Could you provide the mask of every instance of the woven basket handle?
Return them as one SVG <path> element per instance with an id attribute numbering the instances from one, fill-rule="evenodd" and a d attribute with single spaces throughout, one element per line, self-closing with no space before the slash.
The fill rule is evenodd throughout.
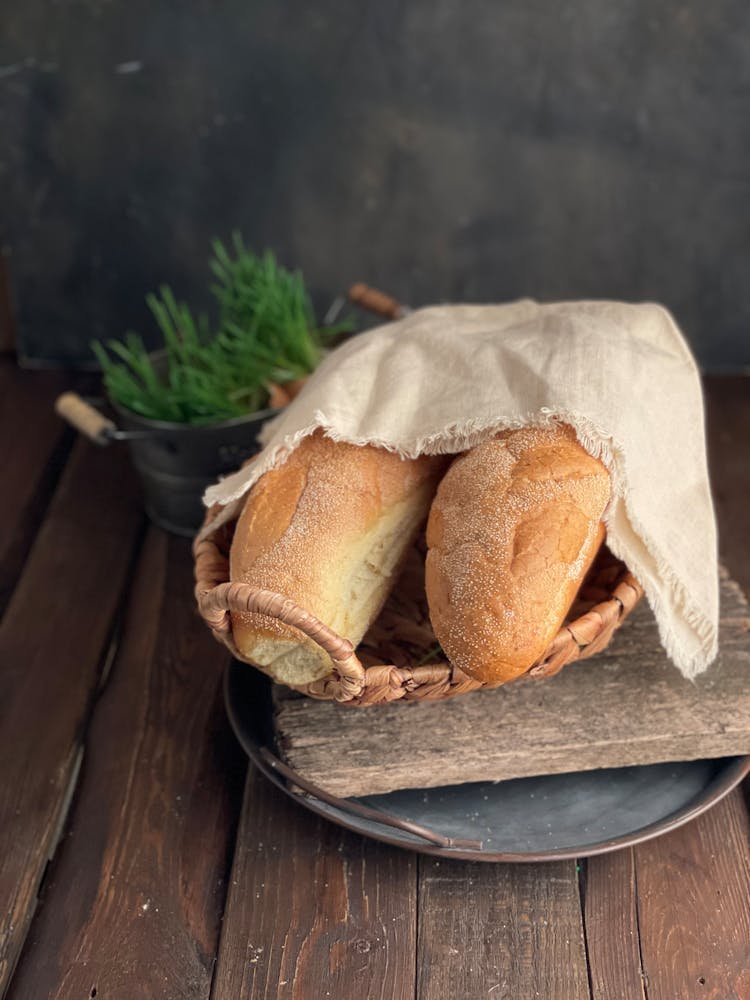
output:
<path id="1" fill-rule="evenodd" d="M 210 590 L 197 593 L 200 613 L 215 633 L 226 643 L 231 634 L 230 614 L 256 613 L 273 618 L 302 632 L 321 647 L 331 658 L 341 683 L 341 699 L 347 700 L 360 694 L 365 685 L 365 672 L 350 641 L 340 636 L 328 626 L 291 600 L 277 593 L 239 583 L 222 583 Z"/>

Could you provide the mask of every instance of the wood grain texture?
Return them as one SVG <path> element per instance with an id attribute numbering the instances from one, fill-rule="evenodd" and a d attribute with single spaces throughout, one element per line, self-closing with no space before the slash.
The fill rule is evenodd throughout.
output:
<path id="1" fill-rule="evenodd" d="M 383 793 L 397 788 L 427 787 L 481 780 L 501 780 L 523 776 L 717 756 L 750 752 L 750 686 L 746 683 L 750 661 L 750 609 L 738 585 L 723 578 L 719 661 L 694 682 L 684 680 L 660 647 L 653 615 L 643 601 L 616 635 L 610 647 L 592 660 L 573 664 L 549 680 L 520 682 L 444 702 L 394 705 L 357 709 L 277 692 L 276 728 L 285 760 L 307 778 L 339 796 Z"/>
<path id="2" fill-rule="evenodd" d="M 488 997 L 492 1000 L 588 1000 L 589 994 L 576 867 L 574 861 L 540 865 L 491 865 L 420 858 L 418 974 L 417 1000 L 438 1000 Z"/>
<path id="3" fill-rule="evenodd" d="M 53 491 L 67 455 L 72 436 L 52 410 L 54 399 L 65 386 L 65 376 L 53 373 L 30 373 L 19 370 L 11 358 L 0 358 L 0 454 L 4 458 L 0 498 L 0 615 L 7 605 L 38 527 L 40 519 Z"/>
<path id="4" fill-rule="evenodd" d="M 223 710 L 220 676 L 229 656 L 214 642 L 192 610 L 190 544 L 150 528 L 140 561 L 121 645 L 88 733 L 81 780 L 68 830 L 45 886 L 42 900 L 9 994 L 15 1000 L 54 996 L 61 1000 L 97 995 L 108 1000 L 208 998 L 246 761 L 231 735 Z"/>
<path id="5" fill-rule="evenodd" d="M 750 473 L 750 376 L 714 376 L 704 379 L 706 405 L 708 450 L 711 479 L 719 529 L 719 550 L 722 559 L 732 575 L 744 589 L 746 594 L 750 594 Z"/>
<path id="6" fill-rule="evenodd" d="M 129 572 L 133 548 L 140 531 L 141 515 L 132 480 L 122 462 L 122 455 L 79 444 L 73 453 L 0 626 L 0 902 L 0 993 L 9 979 L 35 906 L 36 894 L 48 859 L 54 851 L 79 763 L 79 735 L 91 703 L 116 612 Z"/>
<path id="7" fill-rule="evenodd" d="M 714 808 L 681 829 L 634 848 L 636 871 L 640 941 L 648 1000 L 746 1000 L 750 995 L 750 863 L 748 814 L 738 789 Z"/>
<path id="8" fill-rule="evenodd" d="M 645 1000 L 645 989 L 640 956 L 636 895 L 636 876 L 633 849 L 627 848 L 611 854 L 590 858 L 584 863 L 584 923 L 592 1000 Z"/>
<path id="9" fill-rule="evenodd" d="M 750 375 L 740 376 L 712 376 L 704 378 L 707 425 L 707 441 L 712 488 L 717 515 L 720 556 L 732 575 L 743 588 L 746 596 L 750 597 L 750 490 L 750 461 L 748 450 L 750 443 Z M 746 803 L 750 810 L 750 778 L 744 784 Z"/>
<path id="10" fill-rule="evenodd" d="M 247 783 L 212 1000 L 310 1000 L 328 997 L 343 1000 L 413 1000 L 416 941 L 416 856 L 357 836 L 302 810 L 251 768 Z"/>

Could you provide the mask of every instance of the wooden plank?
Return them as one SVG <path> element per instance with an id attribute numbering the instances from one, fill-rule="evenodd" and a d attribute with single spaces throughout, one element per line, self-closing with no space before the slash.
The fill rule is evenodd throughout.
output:
<path id="1" fill-rule="evenodd" d="M 722 560 L 746 593 L 750 594 L 750 494 L 750 462 L 748 458 L 748 443 L 750 439 L 750 376 L 715 376 L 705 379 L 708 447 L 712 485 L 719 527 L 719 548 Z"/>
<path id="2" fill-rule="evenodd" d="M 276 728 L 286 761 L 304 776 L 339 796 L 352 796 L 386 792 L 397 788 L 424 787 L 481 780 L 500 780 L 533 775 L 750 753 L 750 687 L 746 681 L 750 658 L 750 609 L 739 587 L 725 578 L 722 582 L 721 656 L 709 671 L 692 682 L 685 680 L 667 659 L 659 643 L 654 618 L 644 602 L 624 624 L 608 649 L 592 660 L 570 665 L 553 679 L 518 683 L 441 703 L 401 704 L 360 709 L 277 693 Z"/>
<path id="3" fill-rule="evenodd" d="M 624 849 L 609 855 L 594 857 L 584 862 L 584 925 L 592 996 L 592 1000 L 645 1000 L 645 988 L 641 965 L 636 898 L 636 877 L 633 849 Z"/>
<path id="4" fill-rule="evenodd" d="M 719 528 L 719 550 L 722 558 L 746 594 L 750 595 L 750 506 L 747 501 L 750 490 L 750 462 L 748 458 L 748 442 L 750 438 L 750 376 L 709 376 L 704 381 L 706 405 L 708 449 L 712 486 Z M 746 801 L 750 809 L 750 779 L 745 784 Z"/>
<path id="5" fill-rule="evenodd" d="M 370 1000 L 414 1000 L 416 934 L 416 856 L 357 836 L 304 811 L 251 769 L 248 777 L 212 1000 L 304 1000 L 308 998 L 360 998 Z"/>
<path id="6" fill-rule="evenodd" d="M 588 1000 L 589 995 L 576 866 L 573 861 L 542 865 L 493 865 L 420 858 L 418 970 L 417 1000 L 488 997 L 492 1000 L 516 1000 L 538 997 L 548 1000 Z"/>
<path id="7" fill-rule="evenodd" d="M 129 575 L 132 552 L 142 521 L 139 502 L 122 454 L 79 443 L 66 470 L 0 626 L 0 887 L 0 995 L 8 981 L 25 936 L 46 862 L 53 853 L 79 759 L 78 740 L 97 684 L 100 667 L 111 634 L 112 622 Z"/>
<path id="8" fill-rule="evenodd" d="M 97 995 L 111 1000 L 128 1000 L 142 996 L 179 999 L 208 998 L 215 957 L 246 762 L 229 729 L 223 710 L 221 678 L 229 657 L 213 640 L 192 608 L 190 544 L 151 528 L 139 565 L 121 646 L 89 730 L 80 785 L 63 848 L 45 884 L 44 895 L 10 991 L 12 999 L 54 996 L 59 1000 Z"/>
<path id="9" fill-rule="evenodd" d="M 65 377 L 58 373 L 30 373 L 19 370 L 11 359 L 0 357 L 0 453 L 3 457 L 2 488 L 0 494 L 0 616 L 6 606 L 17 580 L 44 511 L 49 501 L 68 453 L 73 436 L 52 410 L 54 399 L 66 385 Z"/>
<path id="10" fill-rule="evenodd" d="M 750 996 L 750 853 L 747 848 L 750 825 L 739 789 L 707 813 L 679 830 L 635 848 L 640 941 L 648 1000 L 693 1000 L 744 1000 Z"/>

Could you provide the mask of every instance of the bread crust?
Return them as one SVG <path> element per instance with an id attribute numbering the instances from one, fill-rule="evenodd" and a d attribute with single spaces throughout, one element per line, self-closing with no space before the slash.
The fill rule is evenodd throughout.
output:
<path id="1" fill-rule="evenodd" d="M 444 476 L 431 509 L 427 531 L 426 588 L 432 626 L 450 661 L 469 675 L 490 685 L 500 685 L 527 671 L 541 657 L 562 624 L 604 536 L 602 519 L 610 494 L 610 477 L 605 467 L 582 448 L 570 427 L 559 425 L 548 428 L 529 427 L 501 433 L 456 459 Z"/>
<path id="2" fill-rule="evenodd" d="M 426 516 L 446 459 L 426 456 L 411 461 L 380 448 L 335 442 L 318 430 L 300 443 L 283 465 L 264 474 L 250 492 L 235 530 L 230 557 L 230 579 L 282 594 L 298 604 L 357 645 L 379 611 L 392 586 L 401 561 Z M 326 652 L 302 633 L 271 618 L 255 614 L 233 614 L 232 621 L 234 641 L 243 658 L 260 666 L 283 684 L 306 684 L 330 673 L 333 665 Z"/>

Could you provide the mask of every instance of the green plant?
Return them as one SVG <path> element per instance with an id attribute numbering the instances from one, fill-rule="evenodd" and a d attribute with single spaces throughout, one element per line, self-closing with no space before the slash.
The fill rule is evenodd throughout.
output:
<path id="1" fill-rule="evenodd" d="M 314 371 L 332 337 L 352 329 L 349 321 L 333 327 L 316 327 L 313 310 L 301 272 L 290 272 L 279 265 L 270 250 L 258 257 L 245 246 L 240 234 L 233 234 L 231 251 L 215 239 L 209 266 L 216 282 L 210 288 L 217 305 L 216 325 L 212 332 L 206 316 L 194 317 L 188 305 L 177 300 L 168 285 L 146 299 L 163 339 L 163 360 L 155 365 L 140 336 L 129 332 L 122 341 L 93 342 L 92 348 L 101 366 L 107 392 L 121 405 L 149 419 L 201 424 L 244 415 L 267 406 L 270 383 L 283 385 Z"/>

